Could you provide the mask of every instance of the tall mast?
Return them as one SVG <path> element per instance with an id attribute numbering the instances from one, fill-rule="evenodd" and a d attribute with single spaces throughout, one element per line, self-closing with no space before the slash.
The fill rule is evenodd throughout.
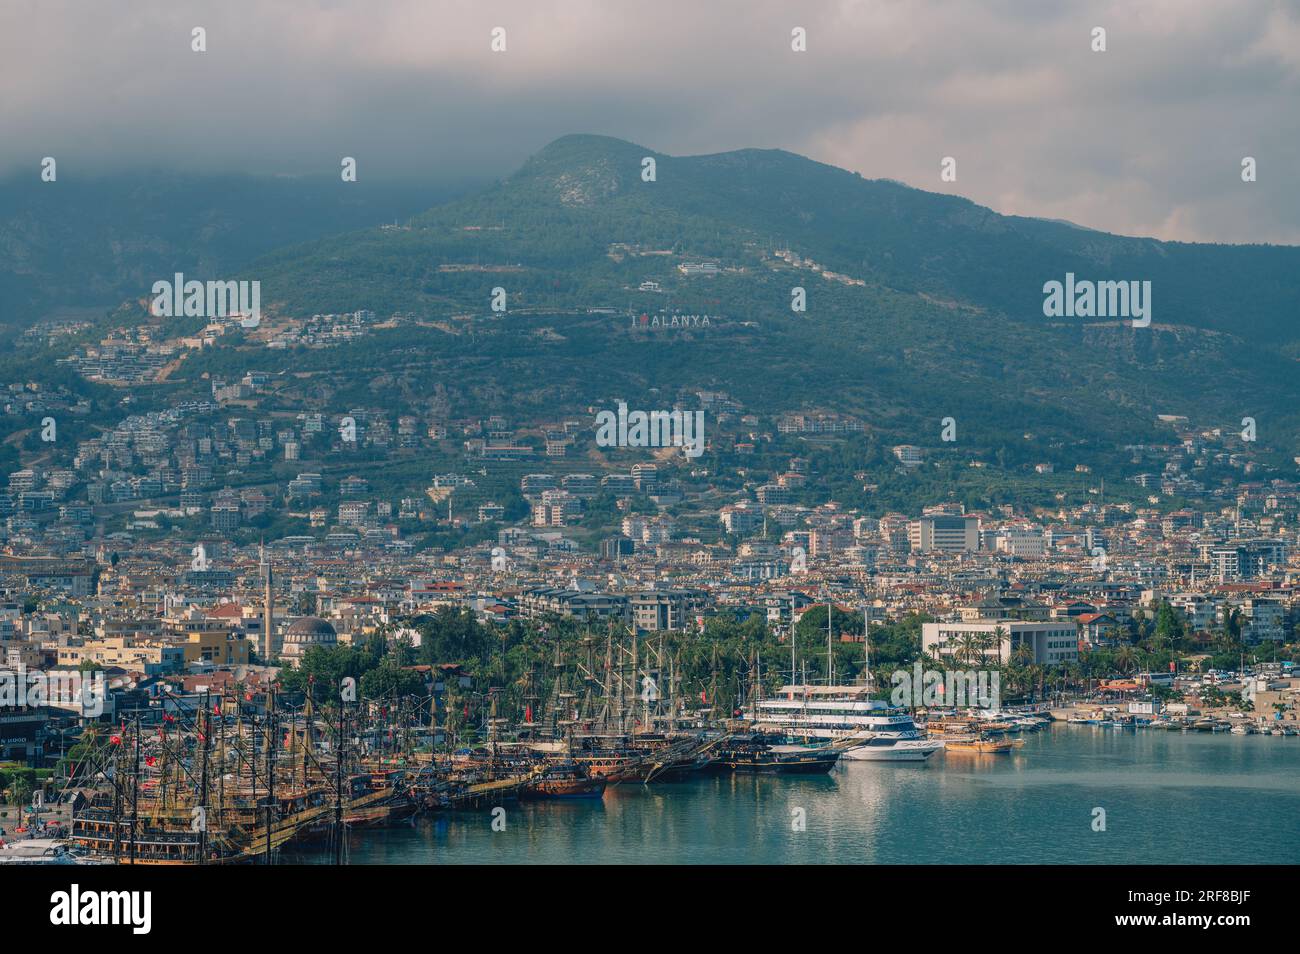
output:
<path id="1" fill-rule="evenodd" d="M 219 814 L 219 824 L 224 825 L 225 819 L 224 815 L 225 805 L 224 788 L 227 764 L 227 757 L 224 714 L 226 710 L 225 701 L 225 690 L 223 687 L 221 695 L 221 717 L 218 722 L 219 740 L 218 810 Z"/>
<path id="2" fill-rule="evenodd" d="M 833 686 L 834 684 L 833 644 L 832 646 L 833 630 L 833 602 L 828 598 L 827 609 L 828 620 L 827 637 L 827 686 Z"/>
<path id="3" fill-rule="evenodd" d="M 790 685 L 793 686 L 797 684 L 796 661 L 795 626 L 793 614 L 789 628 L 790 652 L 791 669 L 790 674 Z"/>
<path id="4" fill-rule="evenodd" d="M 120 863 L 121 849 L 122 801 L 122 745 L 114 746 L 116 750 L 112 770 L 112 778 L 114 789 L 114 815 L 113 838 L 113 852 L 114 864 Z M 125 736 L 125 726 L 123 722 L 122 731 Z"/>
<path id="5" fill-rule="evenodd" d="M 339 731 L 336 755 L 335 831 L 335 864 L 340 865 L 342 861 L 343 829 L 342 822 L 343 766 L 345 729 L 344 715 L 345 711 L 342 696 L 340 693 L 339 712 Z"/>
<path id="6" fill-rule="evenodd" d="M 265 863 L 269 865 L 272 861 L 272 833 L 275 811 L 275 771 L 276 749 L 275 698 L 274 688 L 270 688 L 267 695 L 268 707 L 266 726 L 266 751 L 268 782 L 266 821 Z"/>
<path id="7" fill-rule="evenodd" d="M 207 859 L 207 844 L 209 784 L 209 750 L 211 727 L 209 693 L 205 690 L 202 695 L 202 703 L 204 714 L 202 733 L 200 795 L 200 806 L 202 810 L 202 822 L 199 833 L 199 864 L 205 864 Z"/>
<path id="8" fill-rule="evenodd" d="M 634 714 L 636 710 L 636 696 L 639 672 L 639 644 L 635 624 L 631 630 L 631 643 L 632 647 L 631 660 L 631 671 L 628 690 L 630 696 L 628 710 Z M 648 701 L 646 707 L 646 717 L 648 717 Z"/>
<path id="9" fill-rule="evenodd" d="M 132 866 L 136 863 L 137 853 L 138 798 L 140 783 L 141 740 L 140 733 L 140 717 L 138 709 L 135 715 L 135 751 L 131 814 L 131 832 L 130 857 Z"/>
<path id="10" fill-rule="evenodd" d="M 869 609 L 864 608 L 863 612 L 864 632 L 864 682 L 869 692 L 872 684 L 870 668 L 869 639 Z"/>

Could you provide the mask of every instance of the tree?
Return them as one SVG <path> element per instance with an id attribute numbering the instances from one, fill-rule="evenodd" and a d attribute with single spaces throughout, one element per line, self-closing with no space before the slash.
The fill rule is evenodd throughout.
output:
<path id="1" fill-rule="evenodd" d="M 1026 666 L 1033 662 L 1034 655 L 1032 646 L 1027 640 L 1020 640 L 1011 654 L 1011 661 L 1021 666 Z"/>
<path id="2" fill-rule="evenodd" d="M 957 659 L 969 666 L 981 653 L 981 642 L 979 634 L 971 632 L 962 632 L 957 639 L 957 649 L 955 654 Z"/>
<path id="3" fill-rule="evenodd" d="M 423 696 L 427 694 L 424 678 L 417 672 L 402 668 L 393 658 L 388 657 L 362 676 L 360 686 L 363 697 L 373 700 L 392 697 Z"/>
<path id="4" fill-rule="evenodd" d="M 1160 638 L 1167 643 L 1176 642 L 1185 636 L 1185 625 L 1181 616 L 1175 608 L 1166 601 L 1162 601 L 1158 606 L 1155 630 L 1155 636 Z"/>

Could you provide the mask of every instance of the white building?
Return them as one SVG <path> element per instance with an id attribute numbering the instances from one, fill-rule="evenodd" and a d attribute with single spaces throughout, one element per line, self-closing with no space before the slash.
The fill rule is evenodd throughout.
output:
<path id="1" fill-rule="evenodd" d="M 934 657 L 960 663 L 973 662 L 978 665 L 978 659 L 967 660 L 960 655 L 968 636 L 989 640 L 979 654 L 987 661 L 1009 662 L 1022 642 L 1032 649 L 1032 663 L 1040 665 L 1064 664 L 1078 659 L 1078 629 L 1074 621 L 1029 622 L 1014 620 L 978 620 L 973 622 L 924 623 L 922 627 L 922 650 Z"/>
<path id="2" fill-rule="evenodd" d="M 1046 551 L 1046 539 L 1041 531 L 1024 528 L 1008 528 L 999 532 L 996 545 L 998 551 L 1014 557 L 1030 559 L 1042 558 Z"/>
<path id="3" fill-rule="evenodd" d="M 979 518 L 972 516 L 952 516 L 937 515 L 924 517 L 908 523 L 908 538 L 912 552 L 976 552 L 979 548 Z"/>

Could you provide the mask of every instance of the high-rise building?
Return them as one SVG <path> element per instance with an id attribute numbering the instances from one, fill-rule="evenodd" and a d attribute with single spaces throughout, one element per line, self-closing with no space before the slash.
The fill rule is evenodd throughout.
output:
<path id="1" fill-rule="evenodd" d="M 908 539 L 913 552 L 976 552 L 979 548 L 979 518 L 972 516 L 948 516 L 937 515 L 923 517 L 908 524 Z"/>

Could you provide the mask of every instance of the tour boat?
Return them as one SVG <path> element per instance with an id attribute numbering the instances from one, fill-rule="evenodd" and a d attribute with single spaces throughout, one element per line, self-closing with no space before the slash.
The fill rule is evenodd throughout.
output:
<path id="1" fill-rule="evenodd" d="M 836 745 L 827 743 L 807 745 L 783 743 L 769 744 L 760 733 L 750 736 L 735 736 L 720 743 L 710 769 L 716 772 L 726 772 L 769 774 L 825 774 L 833 768 L 842 753 Z"/>
<path id="2" fill-rule="evenodd" d="M 854 761 L 923 761 L 944 748 L 944 742 L 930 739 L 917 728 L 909 712 L 871 698 L 867 686 L 831 686 L 787 685 L 771 698 L 761 700 L 745 712 L 745 718 L 752 722 L 756 731 L 780 734 L 796 740 L 824 740 L 845 741 L 860 737 L 862 743 L 846 745 L 841 758 Z"/>

